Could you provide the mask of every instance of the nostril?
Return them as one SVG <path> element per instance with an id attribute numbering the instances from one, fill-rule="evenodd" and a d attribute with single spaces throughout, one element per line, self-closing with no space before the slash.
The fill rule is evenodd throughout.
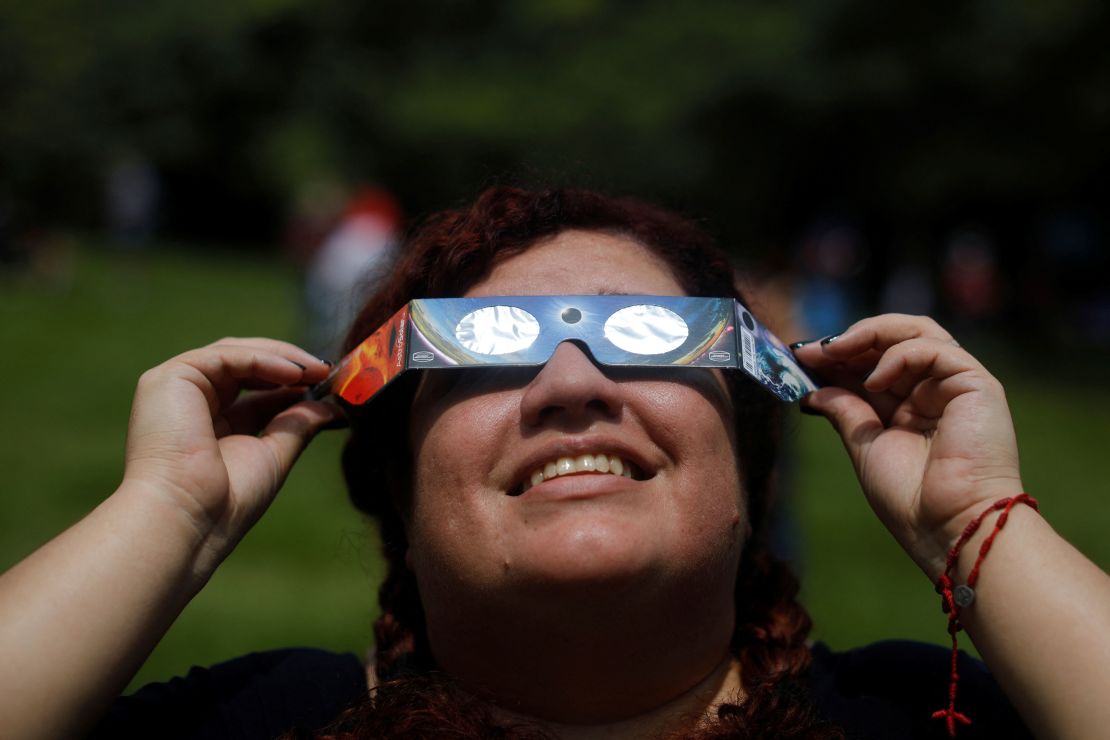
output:
<path id="1" fill-rule="evenodd" d="M 604 399 L 598 399 L 591 399 L 586 405 L 586 408 L 589 409 L 600 412 L 606 415 L 612 415 L 615 413 L 611 404 Z"/>

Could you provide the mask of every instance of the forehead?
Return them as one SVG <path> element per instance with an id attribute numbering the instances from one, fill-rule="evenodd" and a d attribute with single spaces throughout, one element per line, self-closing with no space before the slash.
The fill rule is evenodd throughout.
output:
<path id="1" fill-rule="evenodd" d="M 600 232 L 569 230 L 537 243 L 523 252 L 496 264 L 489 273 L 464 294 L 473 297 L 500 295 L 581 295 L 615 293 L 652 295 L 681 295 L 685 294 L 668 265 L 651 251 L 634 240 Z"/>

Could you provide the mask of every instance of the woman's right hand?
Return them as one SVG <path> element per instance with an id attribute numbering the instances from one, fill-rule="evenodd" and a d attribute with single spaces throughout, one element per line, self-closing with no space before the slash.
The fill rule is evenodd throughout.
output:
<path id="1" fill-rule="evenodd" d="M 130 419 L 124 478 L 120 488 L 85 517 L 0 576 L 0 686 L 0 737 L 79 737 L 123 689 L 172 622 L 273 499 L 299 453 L 319 429 L 343 417 L 338 407 L 316 401 L 301 401 L 305 386 L 325 379 L 329 366 L 291 344 L 265 339 L 225 339 L 178 356 L 144 373 L 139 381 Z"/>
<path id="2" fill-rule="evenodd" d="M 145 489 L 144 495 L 158 497 L 174 512 L 184 516 L 203 544 L 197 571 L 210 573 L 269 506 L 297 457 L 318 430 L 342 419 L 342 410 L 330 403 L 302 400 L 304 387 L 324 380 L 329 371 L 329 365 L 292 344 L 274 340 L 229 338 L 183 353 L 144 373 L 138 382 L 129 425 L 123 487 Z"/>

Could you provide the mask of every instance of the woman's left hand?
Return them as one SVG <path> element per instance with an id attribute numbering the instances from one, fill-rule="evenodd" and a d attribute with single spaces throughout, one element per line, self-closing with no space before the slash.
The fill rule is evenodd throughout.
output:
<path id="1" fill-rule="evenodd" d="M 901 545 L 933 581 L 943 571 L 946 553 L 968 522 L 994 500 L 1022 493 L 1015 434 L 1002 385 L 931 318 L 893 314 L 863 319 L 839 335 L 795 350 L 799 360 L 828 384 L 804 398 L 802 407 L 826 416 L 839 432 L 870 504 Z"/>

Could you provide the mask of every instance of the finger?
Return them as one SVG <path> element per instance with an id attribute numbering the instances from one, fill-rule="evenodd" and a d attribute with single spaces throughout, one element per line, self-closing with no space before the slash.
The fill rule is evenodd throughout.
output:
<path id="1" fill-rule="evenodd" d="M 977 394 L 982 398 L 984 403 L 1005 403 L 1005 393 L 1000 383 L 989 374 L 967 371 L 941 378 L 930 377 L 919 382 L 895 413 L 892 422 L 896 424 L 910 426 L 920 429 L 934 428 L 951 402 L 957 398 L 966 394 Z"/>
<path id="2" fill-rule="evenodd" d="M 263 337 L 226 337 L 210 344 L 209 347 L 232 346 L 252 347 L 264 350 L 273 354 L 284 356 L 305 366 L 310 373 L 321 366 L 326 374 L 333 363 L 317 357 L 297 345 L 281 340 Z"/>
<path id="3" fill-rule="evenodd" d="M 217 439 L 231 434 L 257 434 L 278 414 L 304 398 L 303 390 L 299 388 L 282 388 L 275 390 L 248 393 L 242 396 L 215 420 L 215 428 Z"/>
<path id="4" fill-rule="evenodd" d="M 258 350 L 284 358 L 303 371 L 302 379 L 296 384 L 305 385 L 313 385 L 323 380 L 330 372 L 332 364 L 316 357 L 299 347 L 288 342 L 260 337 L 245 338 L 227 337 L 211 344 L 199 351 L 210 350 L 224 351 L 236 348 L 239 352 Z M 239 387 L 235 389 L 220 387 L 220 400 L 224 406 L 234 401 L 238 390 L 255 390 L 279 387 L 290 384 L 286 378 L 276 381 L 263 377 L 253 377 L 239 374 L 234 376 L 239 382 Z"/>
<path id="5" fill-rule="evenodd" d="M 878 361 L 882 353 L 877 350 L 868 350 L 852 356 L 838 357 L 825 352 L 819 342 L 795 350 L 795 356 L 799 362 L 824 384 L 830 384 L 848 387 L 859 384 Z"/>
<path id="6" fill-rule="evenodd" d="M 870 317 L 857 322 L 840 334 L 825 338 L 819 343 L 806 345 L 798 349 L 796 354 L 805 364 L 818 368 L 853 361 L 857 364 L 873 359 L 897 343 L 921 337 L 937 339 L 954 344 L 954 338 L 930 317 L 901 314 L 887 314 L 882 316 Z"/>
<path id="7" fill-rule="evenodd" d="M 219 453 L 227 472 L 229 486 L 233 496 L 240 504 L 230 516 L 239 518 L 231 530 L 241 532 L 246 531 L 265 509 L 281 487 L 297 458 L 318 431 L 335 423 L 341 417 L 336 406 L 317 401 L 300 401 L 284 410 L 271 419 L 258 437 L 243 435 L 228 435 L 219 440 Z"/>
<path id="8" fill-rule="evenodd" d="M 889 391 L 905 398 L 922 380 L 928 377 L 941 379 L 967 372 L 986 372 L 981 364 L 964 350 L 945 340 L 931 337 L 922 337 L 903 341 L 891 347 L 884 352 L 864 382 L 864 388 L 870 392 L 877 393 Z"/>
<path id="9" fill-rule="evenodd" d="M 307 385 L 322 379 L 327 373 L 327 366 L 318 361 L 312 371 L 297 360 L 282 354 L 276 354 L 254 344 L 240 345 L 221 343 L 185 353 L 170 361 L 171 368 L 175 363 L 194 369 L 200 375 L 186 373 L 185 377 L 193 382 L 204 392 L 213 415 L 230 405 L 244 388 L 254 386 L 271 387 Z"/>
<path id="10" fill-rule="evenodd" d="M 330 363 L 319 359 L 295 345 L 283 341 L 260 338 L 225 338 L 208 346 L 183 355 L 187 356 L 197 353 L 213 350 L 217 352 L 236 351 L 240 353 L 247 352 L 256 352 L 260 354 L 282 357 L 296 367 L 303 368 L 305 384 L 313 384 L 326 377 L 331 367 Z"/>
<path id="11" fill-rule="evenodd" d="M 260 380 L 244 379 L 239 384 L 242 391 L 258 391 L 275 390 L 281 388 L 295 388 L 306 389 L 312 386 L 309 384 L 300 384 L 292 386 L 264 381 Z"/>
<path id="12" fill-rule="evenodd" d="M 279 472 L 279 481 L 283 481 L 289 470 L 301 452 L 319 431 L 342 422 L 345 418 L 342 411 L 337 405 L 318 401 L 301 401 L 283 411 L 272 419 L 258 437 L 270 447 Z"/>
<path id="13" fill-rule="evenodd" d="M 885 428 L 875 408 L 865 400 L 856 394 L 843 388 L 828 386 L 808 394 L 803 400 L 803 407 L 826 417 L 842 439 L 857 469 L 868 446 Z"/>

